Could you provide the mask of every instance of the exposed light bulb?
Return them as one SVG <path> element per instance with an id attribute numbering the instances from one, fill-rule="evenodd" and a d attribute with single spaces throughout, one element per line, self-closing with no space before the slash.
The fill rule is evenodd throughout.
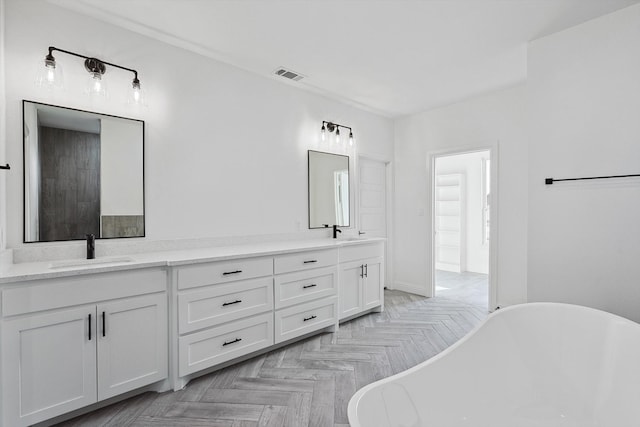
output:
<path id="1" fill-rule="evenodd" d="M 353 146 L 354 142 L 353 134 L 351 130 L 350 129 L 349 138 L 349 146 Z"/>
<path id="2" fill-rule="evenodd" d="M 107 87 L 106 83 L 102 78 L 102 73 L 98 72 L 90 72 L 90 78 L 87 91 L 88 95 L 92 98 L 98 98 L 107 99 Z"/>
<path id="3" fill-rule="evenodd" d="M 55 66 L 51 66 L 47 65 L 46 68 L 46 80 L 48 84 L 53 84 L 55 80 Z"/>
<path id="4" fill-rule="evenodd" d="M 132 89 L 128 98 L 127 103 L 134 106 L 146 106 L 146 102 L 142 88 L 140 82 L 136 76 L 132 83 Z"/>
<path id="5" fill-rule="evenodd" d="M 36 77 L 36 81 L 35 82 L 37 86 L 50 90 L 57 89 L 62 89 L 64 84 L 62 69 L 60 65 L 56 63 L 55 58 L 51 55 L 47 55 L 44 62 L 44 68 L 40 68 Z"/>
<path id="6" fill-rule="evenodd" d="M 323 143 L 326 139 L 326 130 L 324 122 L 323 122 L 321 130 L 321 139 Z"/>
<path id="7" fill-rule="evenodd" d="M 340 142 L 340 134 L 339 127 L 336 127 L 336 144 L 339 144 Z"/>

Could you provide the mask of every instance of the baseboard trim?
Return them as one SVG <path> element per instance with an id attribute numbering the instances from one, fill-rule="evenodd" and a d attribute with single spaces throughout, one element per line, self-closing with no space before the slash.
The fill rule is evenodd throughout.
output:
<path id="1" fill-rule="evenodd" d="M 415 294 L 423 296 L 428 296 L 425 288 L 418 286 L 414 284 L 396 281 L 391 289 Z"/>

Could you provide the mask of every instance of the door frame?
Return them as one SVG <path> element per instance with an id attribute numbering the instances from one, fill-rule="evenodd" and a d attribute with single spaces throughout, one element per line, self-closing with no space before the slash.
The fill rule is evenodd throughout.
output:
<path id="1" fill-rule="evenodd" d="M 430 203 L 431 222 L 427 237 L 431 254 L 430 259 L 426 264 L 427 269 L 426 276 L 429 280 L 426 296 L 431 297 L 436 296 L 435 287 L 436 283 L 435 278 L 435 211 L 436 207 L 435 198 L 435 163 L 437 158 L 449 156 L 488 151 L 491 166 L 490 177 L 491 205 L 489 243 L 488 308 L 489 312 L 493 312 L 498 306 L 498 249 L 499 223 L 498 219 L 499 209 L 499 140 L 481 142 L 477 144 L 432 151 L 427 154 L 428 195 Z"/>
<path id="2" fill-rule="evenodd" d="M 357 211 L 355 213 L 355 228 L 359 229 L 360 225 L 359 221 L 360 207 L 360 160 L 363 159 L 384 163 L 385 167 L 385 188 L 386 232 L 385 275 L 382 279 L 383 281 L 383 287 L 393 289 L 394 278 L 393 271 L 393 259 L 394 255 L 393 244 L 393 187 L 393 161 L 383 156 L 364 154 L 358 154 L 355 166 L 357 177 L 354 181 L 355 186 Z"/>

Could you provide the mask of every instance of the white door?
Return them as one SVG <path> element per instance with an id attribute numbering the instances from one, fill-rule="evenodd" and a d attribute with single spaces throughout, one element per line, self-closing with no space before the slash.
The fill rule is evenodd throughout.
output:
<path id="1" fill-rule="evenodd" d="M 342 319 L 360 312 L 362 305 L 362 290 L 363 262 L 357 261 L 340 264 L 339 281 L 339 318 Z"/>
<path id="2" fill-rule="evenodd" d="M 2 334 L 3 362 L 3 381 L 4 409 L 3 420 L 5 426 L 27 426 L 85 406 L 96 402 L 96 332 L 95 305 L 68 310 L 61 310 L 44 314 L 36 314 L 5 322 Z"/>
<path id="3" fill-rule="evenodd" d="M 98 305 L 98 398 L 102 400 L 166 378 L 168 373 L 167 348 L 168 336 L 166 294 L 162 293 L 130 298 Z"/>
<path id="4" fill-rule="evenodd" d="M 385 162 L 359 157 L 358 190 L 358 227 L 360 232 L 364 232 L 366 237 L 387 237 L 387 196 L 386 191 L 387 187 L 386 170 L 387 166 Z M 388 264 L 389 256 L 387 246 L 385 244 L 385 259 Z M 390 272 L 389 268 L 385 268 L 385 271 Z"/>

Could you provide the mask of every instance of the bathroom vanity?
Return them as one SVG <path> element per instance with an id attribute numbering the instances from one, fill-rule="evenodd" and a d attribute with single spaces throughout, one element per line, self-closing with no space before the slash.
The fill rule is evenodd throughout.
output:
<path id="1" fill-rule="evenodd" d="M 336 331 L 339 322 L 370 311 L 383 309 L 384 239 L 328 240 L 280 242 L 141 254 L 96 262 L 56 263 L 45 262 L 16 264 L 0 275 L 1 312 L 0 317 L 1 348 L 0 353 L 2 387 L 0 427 L 26 426 L 77 411 L 90 409 L 147 390 L 163 391 L 181 389 L 193 378 L 321 331 Z"/>

